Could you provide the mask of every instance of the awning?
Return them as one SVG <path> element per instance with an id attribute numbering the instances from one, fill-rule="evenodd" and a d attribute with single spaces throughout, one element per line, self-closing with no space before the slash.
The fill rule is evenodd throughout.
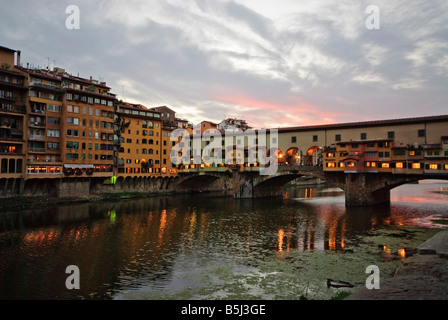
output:
<path id="1" fill-rule="evenodd" d="M 90 164 L 63 164 L 64 168 L 81 169 L 90 169 L 88 168 L 94 169 L 94 165 Z"/>

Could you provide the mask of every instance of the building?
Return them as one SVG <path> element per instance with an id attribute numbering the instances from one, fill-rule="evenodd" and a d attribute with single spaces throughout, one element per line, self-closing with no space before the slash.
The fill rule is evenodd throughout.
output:
<path id="1" fill-rule="evenodd" d="M 60 130 L 55 132 L 47 131 L 47 136 L 59 135 L 64 177 L 79 177 L 83 176 L 102 177 L 109 177 L 113 175 L 114 155 L 114 130 L 113 126 L 115 94 L 110 93 L 110 89 L 104 82 L 72 76 L 60 68 L 54 68 L 53 75 L 61 78 L 63 88 L 65 93 L 62 105 Z"/>
<path id="2" fill-rule="evenodd" d="M 160 175 L 168 170 L 162 170 L 163 156 L 164 152 L 162 146 L 163 136 L 162 131 L 163 123 L 160 112 L 153 109 L 149 109 L 141 105 L 119 102 L 116 108 L 117 115 L 121 122 L 121 126 L 119 140 L 120 142 L 118 156 L 118 169 L 117 176 L 126 177 L 151 176 Z"/>
<path id="3" fill-rule="evenodd" d="M 222 121 L 218 124 L 218 129 L 224 130 L 228 129 L 229 130 L 240 130 L 245 131 L 251 128 L 244 119 L 229 118 Z"/>
<path id="4" fill-rule="evenodd" d="M 164 125 L 169 126 L 177 126 L 175 111 L 166 106 L 158 106 L 160 107 L 155 107 L 151 108 L 151 110 L 159 112 L 162 121 Z"/>
<path id="5" fill-rule="evenodd" d="M 205 131 L 210 130 L 214 130 L 218 129 L 218 124 L 215 123 L 211 121 L 209 121 L 205 120 L 201 122 L 193 128 L 194 134 L 203 134 Z"/>
<path id="6" fill-rule="evenodd" d="M 0 46 L 0 168 L 1 178 L 23 178 L 25 174 L 25 162 L 27 150 L 26 140 L 27 138 L 26 127 L 28 103 L 28 89 L 27 76 L 16 66 L 20 64 L 20 51 L 18 51 Z"/>
<path id="7" fill-rule="evenodd" d="M 62 177 L 62 168 L 63 164 L 61 142 L 61 128 L 63 121 L 63 101 L 65 97 L 65 91 L 62 85 L 62 78 L 47 70 L 40 70 L 22 69 L 28 74 L 29 86 L 29 107 L 27 126 L 28 134 L 26 168 L 26 178 L 58 178 Z"/>

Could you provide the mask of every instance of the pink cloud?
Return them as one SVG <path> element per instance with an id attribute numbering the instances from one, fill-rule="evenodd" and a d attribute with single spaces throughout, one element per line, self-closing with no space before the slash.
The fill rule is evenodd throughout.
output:
<path id="1" fill-rule="evenodd" d="M 215 96 L 214 99 L 231 104 L 246 106 L 255 109 L 248 116 L 248 120 L 253 127 L 275 127 L 300 126 L 326 124 L 340 122 L 340 119 L 347 117 L 348 114 L 325 111 L 320 107 L 304 101 L 297 97 L 290 97 L 291 103 L 287 104 L 283 103 L 272 103 L 268 101 L 262 101 L 255 97 L 248 96 L 244 94 L 237 95 Z"/>

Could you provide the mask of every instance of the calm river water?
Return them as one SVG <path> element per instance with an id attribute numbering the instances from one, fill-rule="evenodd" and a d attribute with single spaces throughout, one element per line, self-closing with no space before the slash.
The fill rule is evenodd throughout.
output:
<path id="1" fill-rule="evenodd" d="M 234 200 L 231 196 L 216 194 L 177 195 L 111 202 L 82 203 L 69 205 L 52 205 L 42 208 L 0 212 L 0 299 L 297 299 L 305 297 L 309 299 L 330 299 L 338 294 L 338 289 L 326 287 L 326 279 L 346 281 L 358 286 L 365 285 L 367 265 L 378 265 L 382 277 L 390 277 L 413 248 L 447 225 L 444 219 L 448 219 L 448 183 L 408 184 L 392 190 L 391 205 L 354 208 L 345 208 L 343 192 L 322 186 L 296 187 L 288 189 L 281 199 Z M 67 290 L 65 283 L 68 276 L 65 268 L 70 265 L 78 265 L 80 273 L 80 289 Z"/>

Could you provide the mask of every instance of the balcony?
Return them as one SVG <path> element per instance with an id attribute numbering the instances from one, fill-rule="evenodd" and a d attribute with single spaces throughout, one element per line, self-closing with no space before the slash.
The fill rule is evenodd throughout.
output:
<path id="1" fill-rule="evenodd" d="M 29 147 L 29 151 L 31 152 L 34 152 L 45 153 L 46 148 L 45 150 L 45 148 L 37 147 Z"/>
<path id="2" fill-rule="evenodd" d="M 46 89 L 51 91 L 62 92 L 65 90 L 63 87 L 53 85 L 45 84 L 37 82 L 31 82 L 30 85 L 30 87 L 36 87 L 42 89 Z"/>
<path id="3" fill-rule="evenodd" d="M 28 88 L 24 86 L 24 82 L 23 81 L 19 81 L 19 83 L 15 82 L 13 82 L 2 80 L 0 78 L 0 83 L 2 86 L 11 88 L 16 89 L 26 90 Z"/>
<path id="4" fill-rule="evenodd" d="M 422 146 L 423 150 L 439 150 L 443 147 L 442 146 L 441 144 L 425 144 L 423 145 Z"/>
<path id="5" fill-rule="evenodd" d="M 45 141 L 46 137 L 43 135 L 30 135 L 29 138 L 29 140 L 34 141 Z"/>
<path id="6" fill-rule="evenodd" d="M 33 107 L 30 111 L 32 112 L 30 113 L 45 115 L 46 113 L 46 111 L 41 109 L 33 109 Z"/>
<path id="7" fill-rule="evenodd" d="M 17 113 L 25 114 L 26 112 L 26 106 L 24 105 L 18 106 L 20 105 L 12 105 L 0 104 L 0 112 Z"/>
<path id="8" fill-rule="evenodd" d="M 2 94 L 4 95 L 0 95 L 0 99 L 3 100 L 7 101 L 11 101 L 13 102 L 17 100 L 11 95 L 6 95 Z"/>
<path id="9" fill-rule="evenodd" d="M 30 121 L 29 126 L 30 127 L 38 127 L 36 128 L 44 127 L 46 126 L 45 121 L 41 122 L 43 121 Z"/>

